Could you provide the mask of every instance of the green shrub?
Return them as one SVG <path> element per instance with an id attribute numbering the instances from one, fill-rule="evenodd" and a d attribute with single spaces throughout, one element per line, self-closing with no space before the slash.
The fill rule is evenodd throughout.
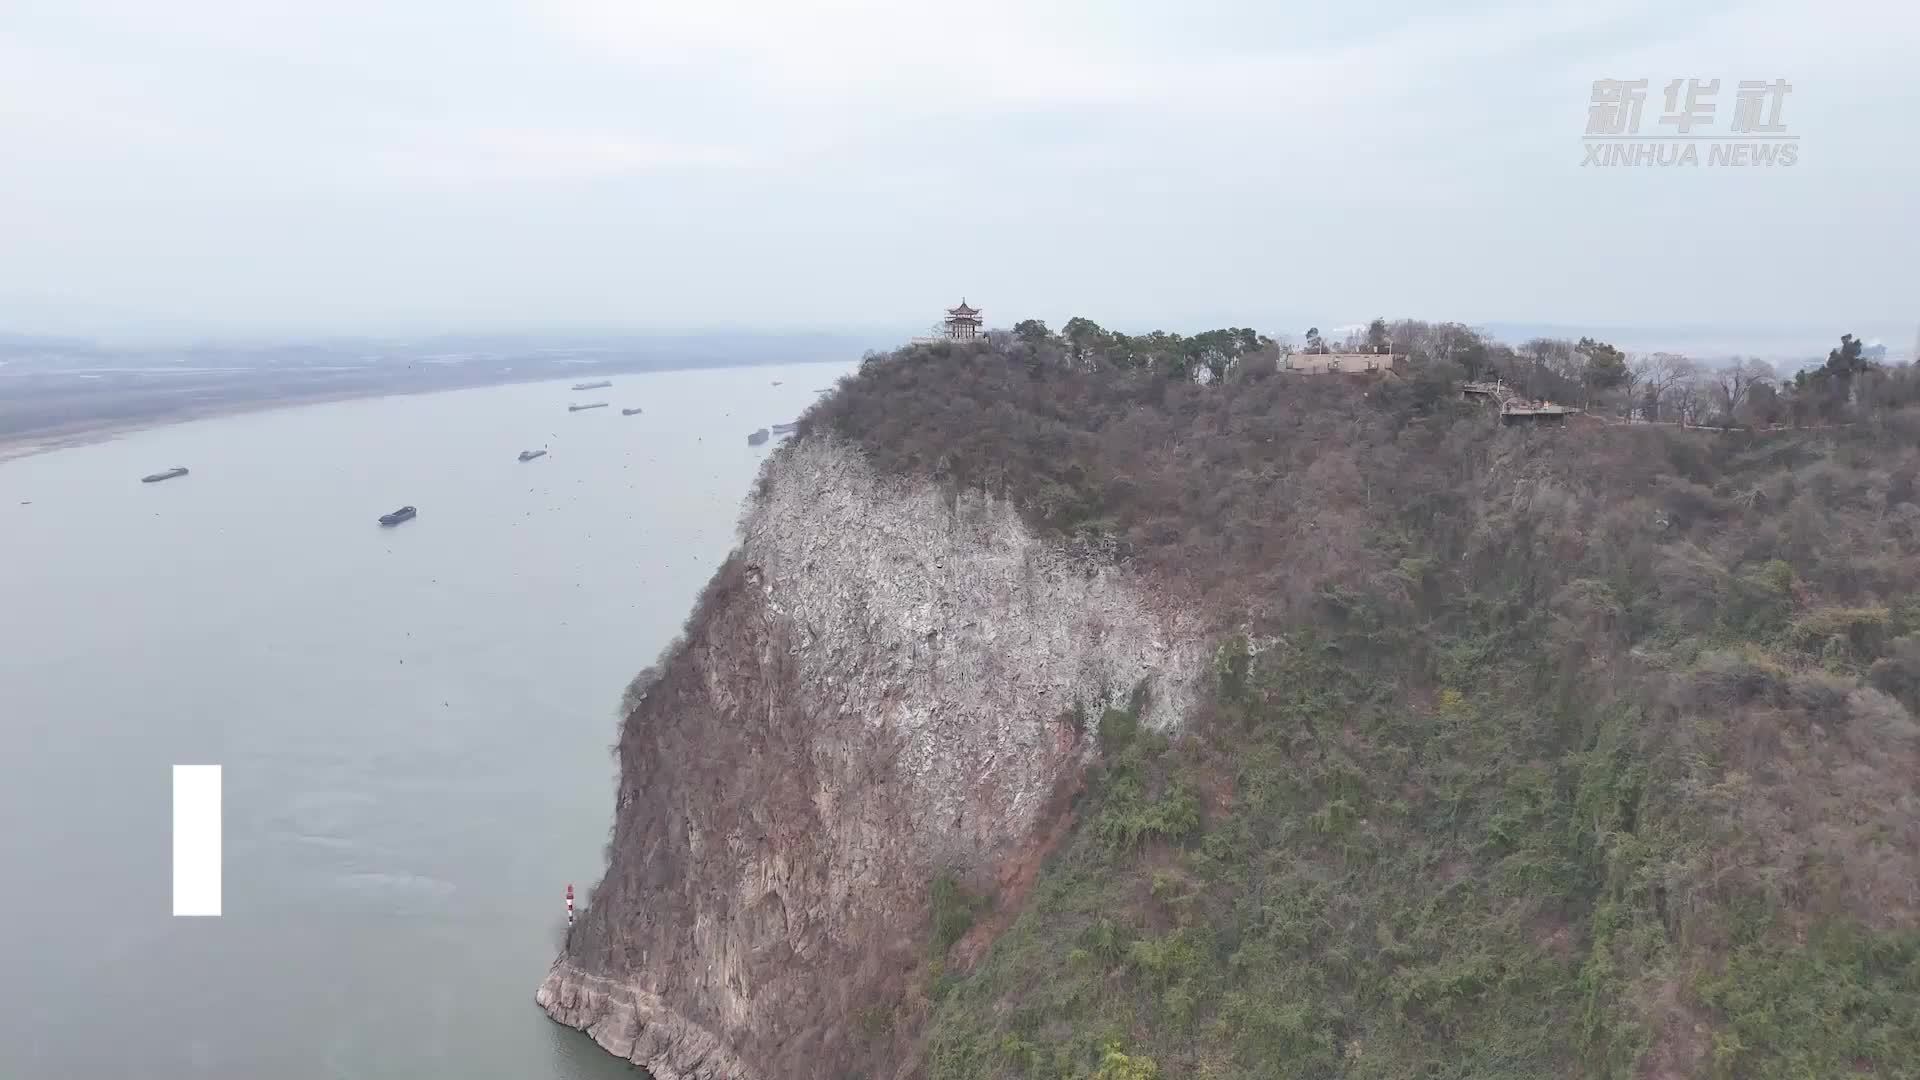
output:
<path id="1" fill-rule="evenodd" d="M 1124 754 L 1133 744 L 1139 733 L 1139 724 L 1136 714 L 1128 710 L 1111 708 L 1103 711 L 1098 728 L 1101 750 L 1110 758 Z"/>
<path id="2" fill-rule="evenodd" d="M 935 955 L 942 955 L 970 929 L 984 904 L 980 899 L 967 892 L 953 875 L 943 872 L 935 877 L 929 889 L 932 913 L 932 930 L 931 947 Z"/>
<path id="3" fill-rule="evenodd" d="M 1869 1075 L 1920 1076 L 1920 950 L 1920 933 L 1880 934 L 1849 923 L 1817 925 L 1801 945 L 1768 937 L 1736 947 L 1723 973 L 1701 981 L 1701 997 L 1721 1013 L 1726 1023 L 1715 1037 L 1712 1062 L 1717 1076 L 1764 1080 Z"/>
<path id="4" fill-rule="evenodd" d="M 1249 640 L 1244 633 L 1236 633 L 1228 638 L 1216 651 L 1215 664 L 1215 673 L 1221 697 L 1228 701 L 1238 701 L 1244 693 L 1251 659 Z"/>
<path id="5" fill-rule="evenodd" d="M 1127 1056 L 1116 1046 L 1109 1046 L 1103 1055 L 1099 1067 L 1092 1075 L 1092 1080 L 1159 1080 L 1159 1070 L 1152 1059 L 1140 1056 Z"/>
<path id="6" fill-rule="evenodd" d="M 1887 607 L 1827 607 L 1812 611 L 1794 620 L 1788 628 L 1788 639 L 1798 650 L 1819 655 L 1826 659 L 1849 663 L 1870 663 L 1886 650 L 1892 618 Z"/>

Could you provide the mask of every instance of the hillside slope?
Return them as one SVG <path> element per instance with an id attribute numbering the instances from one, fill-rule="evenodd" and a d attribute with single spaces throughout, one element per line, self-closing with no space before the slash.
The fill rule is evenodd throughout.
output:
<path id="1" fill-rule="evenodd" d="M 1512 431 L 1450 396 L 1444 367 L 1378 383 L 1278 375 L 1255 354 L 1222 364 L 1212 386 L 1078 354 L 1018 346 L 922 349 L 874 359 L 817 409 L 771 465 L 742 543 L 623 729 L 621 807 L 608 875 L 542 997 L 559 1019 L 612 1032 L 632 1016 L 586 992 L 589 976 L 643 989 L 727 1054 L 666 1055 L 660 1075 L 1023 1077 L 1913 1076 L 1920 1057 L 1920 602 L 1919 419 L 1890 392 L 1842 428 L 1760 435 L 1636 427 Z M 829 461 L 872 490 L 902 491 L 933 533 L 964 534 L 984 514 L 1030 558 L 1073 561 L 1018 617 L 1051 627 L 1032 651 L 987 633 L 943 640 L 962 673 L 936 684 L 925 656 L 905 651 L 937 594 L 959 615 L 984 599 L 934 563 L 980 556 L 893 528 L 888 515 L 852 511 L 821 531 L 804 524 L 847 481 L 818 471 Z M 841 654 L 833 677 L 905 678 L 921 702 L 959 701 L 947 724 L 920 725 L 876 688 L 841 716 L 795 667 L 793 598 L 891 581 L 825 621 L 902 627 Z M 771 535 L 836 533 L 851 551 L 891 551 L 901 569 L 767 554 Z M 752 900 L 762 866 L 829 882 L 765 920 Z M 993 826 L 903 816 L 902 807 L 983 798 Z M 863 822 L 896 839 L 860 878 L 836 868 L 874 849 L 840 839 Z M 1033 656 L 1084 675 L 1001 688 Z M 902 741 L 930 764 L 954 754 L 941 774 L 898 767 Z M 633 1035 L 601 1040 L 642 1061 Z"/>

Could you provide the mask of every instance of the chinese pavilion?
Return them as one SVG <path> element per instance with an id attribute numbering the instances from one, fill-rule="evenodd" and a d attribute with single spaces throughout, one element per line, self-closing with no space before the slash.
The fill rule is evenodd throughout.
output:
<path id="1" fill-rule="evenodd" d="M 948 309 L 944 324 L 945 338 L 954 341 L 968 341 L 975 340 L 982 336 L 982 327 L 983 323 L 980 310 L 969 307 L 964 298 L 959 306 Z"/>

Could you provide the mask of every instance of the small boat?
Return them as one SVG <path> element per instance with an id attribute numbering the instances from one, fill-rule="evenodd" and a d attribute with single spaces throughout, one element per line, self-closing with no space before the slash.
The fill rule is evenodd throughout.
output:
<path id="1" fill-rule="evenodd" d="M 622 408 L 622 416 L 630 416 L 639 414 L 643 412 L 642 408 L 637 407 L 633 408 Z"/>
<path id="2" fill-rule="evenodd" d="M 575 391 L 581 391 L 609 387 L 612 385 L 611 381 L 605 380 L 600 381 L 586 382 L 573 385 L 572 389 Z"/>
<path id="3" fill-rule="evenodd" d="M 765 428 L 761 428 L 749 435 L 747 439 L 749 445 L 756 446 L 763 444 L 768 441 L 769 435 L 769 431 Z"/>
<path id="4" fill-rule="evenodd" d="M 598 403 L 569 405 L 569 412 L 575 412 L 606 407 L 607 403 L 603 402 Z"/>
<path id="5" fill-rule="evenodd" d="M 798 427 L 797 423 L 774 424 L 771 428 L 772 433 L 776 435 L 782 435 L 794 432 Z"/>
<path id="6" fill-rule="evenodd" d="M 392 527 L 412 519 L 418 514 L 415 507 L 408 505 L 390 513 L 383 515 L 379 518 L 379 524 L 385 527 Z"/>
<path id="7" fill-rule="evenodd" d="M 186 467 L 175 467 L 170 469 L 145 476 L 141 479 L 143 483 L 154 483 L 187 475 L 189 471 Z"/>
<path id="8" fill-rule="evenodd" d="M 779 386 L 783 385 L 782 380 L 773 380 L 771 384 L 773 386 Z"/>
<path id="9" fill-rule="evenodd" d="M 544 448 L 537 450 L 532 450 L 522 451 L 518 456 L 519 462 L 527 462 L 548 454 Z"/>

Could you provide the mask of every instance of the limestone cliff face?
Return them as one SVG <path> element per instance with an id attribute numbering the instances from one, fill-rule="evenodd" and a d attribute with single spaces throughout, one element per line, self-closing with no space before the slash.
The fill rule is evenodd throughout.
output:
<path id="1" fill-rule="evenodd" d="M 1096 710 L 1148 681 L 1148 724 L 1171 726 L 1184 714 L 1205 659 L 1196 629 L 1125 568 L 1039 540 L 1007 504 L 876 476 L 854 451 L 816 436 L 780 450 L 743 516 L 740 544 L 709 586 L 684 638 L 631 693 L 619 747 L 621 769 L 610 866 L 536 999 L 551 1014 L 664 1079 L 833 1076 L 875 1065 L 852 1018 L 866 1008 L 891 1009 L 926 951 L 929 880 L 944 870 L 989 893 L 1033 850 L 1037 832 L 1064 812 L 1065 792 L 1092 751 L 1092 736 L 1061 717 L 1078 702 Z"/>

